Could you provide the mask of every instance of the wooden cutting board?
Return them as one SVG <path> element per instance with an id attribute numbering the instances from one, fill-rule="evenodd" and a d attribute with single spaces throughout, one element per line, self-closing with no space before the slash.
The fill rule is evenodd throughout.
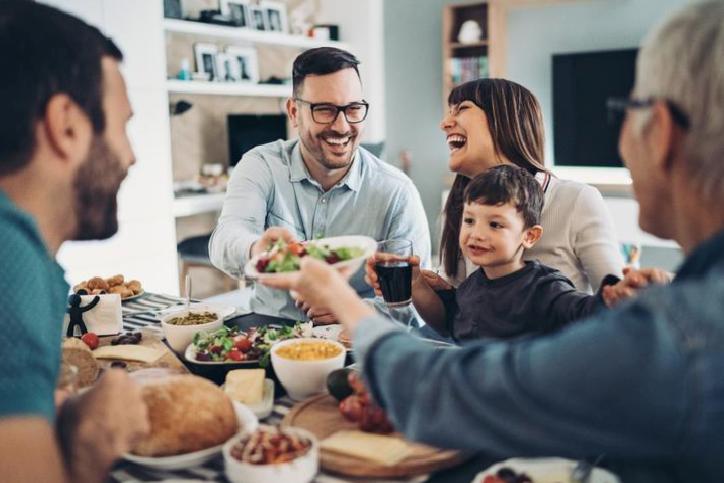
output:
<path id="1" fill-rule="evenodd" d="M 144 363 L 140 362 L 124 361 L 127 365 L 126 369 L 129 373 L 140 369 L 153 368 L 165 368 L 185 374 L 189 372 L 186 367 L 166 344 L 161 340 L 144 337 L 138 345 L 162 350 L 165 354 L 153 363 Z M 111 340 L 117 336 L 105 336 L 100 338 L 99 346 L 104 346 L 111 345 Z M 110 368 L 113 361 L 104 359 L 102 360 L 97 360 L 100 368 Z"/>
<path id="2" fill-rule="evenodd" d="M 323 450 L 320 451 L 321 464 L 324 470 L 348 476 L 361 477 L 393 478 L 406 477 L 429 473 L 456 465 L 466 460 L 466 455 L 458 451 L 444 450 L 420 444 L 407 442 L 413 447 L 413 452 L 405 459 L 393 466 L 385 466 L 374 462 Z M 338 402 L 330 395 L 322 394 L 296 404 L 284 418 L 280 425 L 300 427 L 313 433 L 320 442 L 337 431 L 358 429 L 357 424 L 346 420 L 338 410 Z M 390 436 L 404 439 L 398 432 Z"/>

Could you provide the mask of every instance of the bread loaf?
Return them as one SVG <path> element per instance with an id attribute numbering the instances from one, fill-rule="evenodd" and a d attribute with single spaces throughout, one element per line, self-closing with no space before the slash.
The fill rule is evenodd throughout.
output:
<path id="1" fill-rule="evenodd" d="M 134 454 L 142 456 L 165 456 L 183 454 L 223 444 L 238 431 L 238 423 L 231 400 L 222 390 L 208 380 L 196 376 L 186 375 L 179 375 L 165 378 L 150 378 L 142 384 L 142 396 L 147 406 L 150 425 L 150 434 L 133 449 Z"/>
<path id="2" fill-rule="evenodd" d="M 99 370 L 99 366 L 90 349 L 86 344 L 79 339 L 71 337 L 64 341 L 62 347 L 62 363 L 76 367 L 78 371 L 75 384 L 78 389 L 92 385 L 98 377 Z"/>

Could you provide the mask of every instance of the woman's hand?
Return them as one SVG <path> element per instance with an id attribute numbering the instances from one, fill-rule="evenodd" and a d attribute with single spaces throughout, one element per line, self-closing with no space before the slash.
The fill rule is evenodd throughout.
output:
<path id="1" fill-rule="evenodd" d="M 634 269 L 627 267 L 624 270 L 624 277 L 621 281 L 614 285 L 606 286 L 602 288 L 602 296 L 607 307 L 611 308 L 626 299 L 636 296 L 641 290 L 650 285 L 658 284 L 661 285 L 670 283 L 673 278 L 672 274 L 664 270 L 656 268 Z"/>
<path id="2" fill-rule="evenodd" d="M 432 289 L 436 291 L 448 290 L 452 290 L 453 286 L 443 279 L 438 273 L 428 270 L 420 270 L 422 277 L 427 285 Z"/>
<path id="3" fill-rule="evenodd" d="M 379 278 L 376 271 L 375 266 L 378 262 L 389 261 L 407 261 L 412 267 L 412 282 L 413 286 L 420 281 L 421 275 L 421 271 L 419 268 L 420 258 L 416 256 L 412 256 L 408 258 L 382 253 L 375 253 L 373 256 L 366 260 L 365 267 L 365 282 L 373 288 L 376 296 L 383 297 L 379 283 Z"/>
<path id="4" fill-rule="evenodd" d="M 347 282 L 353 271 L 348 268 L 337 270 L 322 261 L 316 260 L 311 257 L 305 257 L 301 259 L 300 270 L 296 272 L 275 274 L 273 277 L 260 275 L 258 281 L 264 285 L 274 288 L 293 291 L 311 307 L 327 307 L 333 316 L 343 323 L 349 332 L 353 333 L 356 326 L 360 319 L 374 314 L 374 310 L 363 303 L 357 294 Z"/>

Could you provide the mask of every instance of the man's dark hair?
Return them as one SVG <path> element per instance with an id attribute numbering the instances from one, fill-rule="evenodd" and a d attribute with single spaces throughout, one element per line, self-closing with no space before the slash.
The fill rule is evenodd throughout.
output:
<path id="1" fill-rule="evenodd" d="M 0 176 L 8 175 L 22 168 L 31 158 L 36 148 L 35 129 L 36 122 L 44 117 L 48 102 L 55 95 L 63 93 L 69 96 L 88 116 L 96 133 L 102 132 L 106 126 L 102 103 L 102 73 L 101 60 L 104 55 L 122 61 L 122 53 L 116 45 L 96 28 L 75 17 L 49 6 L 25 0 L 2 0 L 0 4 L 0 49 L 5 57 L 5 64 L 10 67 L 0 78 L 0 104 L 3 110 L 0 120 Z"/>
<path id="2" fill-rule="evenodd" d="M 503 204 L 512 203 L 523 217 L 525 228 L 529 228 L 539 224 L 544 200 L 543 190 L 537 180 L 525 169 L 512 165 L 498 165 L 473 178 L 466 188 L 464 194 L 464 203 L 476 203 L 495 206 Z"/>
<path id="3" fill-rule="evenodd" d="M 294 60 L 292 76 L 294 96 L 299 96 L 304 79 L 309 75 L 324 75 L 334 73 L 347 68 L 353 68 L 359 77 L 359 73 L 358 66 L 360 62 L 354 55 L 344 50 L 332 47 L 321 47 L 304 51 Z"/>

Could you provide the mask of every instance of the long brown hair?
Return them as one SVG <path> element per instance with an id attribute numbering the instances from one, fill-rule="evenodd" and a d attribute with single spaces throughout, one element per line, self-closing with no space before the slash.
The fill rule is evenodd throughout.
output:
<path id="1" fill-rule="evenodd" d="M 470 101 L 483 110 L 487 119 L 495 152 L 534 175 L 540 172 L 548 172 L 544 166 L 544 131 L 541 110 L 537 100 L 531 92 L 517 83 L 503 79 L 480 79 L 465 83 L 453 89 L 448 98 L 448 104 L 453 107 L 464 101 Z M 445 221 L 441 242 L 441 255 L 446 273 L 451 277 L 456 277 L 461 254 L 459 243 L 459 235 L 461 223 L 464 191 L 470 179 L 462 175 L 457 174 L 444 208 Z"/>

